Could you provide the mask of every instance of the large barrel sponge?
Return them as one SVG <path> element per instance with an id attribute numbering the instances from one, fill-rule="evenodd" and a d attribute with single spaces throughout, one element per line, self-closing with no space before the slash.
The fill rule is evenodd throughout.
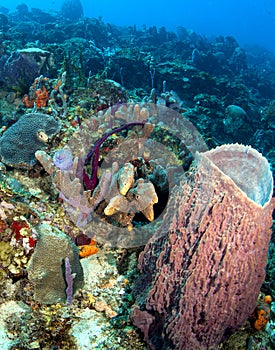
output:
<path id="1" fill-rule="evenodd" d="M 53 116 L 41 113 L 30 113 L 24 115 L 4 133 L 0 140 L 0 156 L 3 163 L 10 166 L 16 167 L 31 168 L 36 162 L 35 151 L 47 148 L 47 141 L 53 137 L 60 129 L 60 124 Z"/>
<path id="2" fill-rule="evenodd" d="M 265 277 L 265 270 L 269 242 L 271 237 L 272 213 L 275 204 L 272 198 L 273 180 L 268 161 L 259 153 L 250 147 L 236 144 L 221 146 L 213 150 L 198 154 L 192 166 L 182 179 L 181 184 L 173 189 L 169 199 L 167 211 L 162 224 L 148 243 L 139 258 L 139 267 L 142 273 L 141 278 L 136 280 L 136 305 L 133 309 L 132 317 L 135 325 L 140 328 L 151 349 L 204 350 L 217 349 L 220 342 L 237 329 L 243 325 L 256 306 L 256 301 Z"/>

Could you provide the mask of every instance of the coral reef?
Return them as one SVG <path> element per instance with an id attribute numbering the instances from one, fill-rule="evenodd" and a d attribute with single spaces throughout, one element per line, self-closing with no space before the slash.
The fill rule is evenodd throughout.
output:
<path id="1" fill-rule="evenodd" d="M 97 119 L 92 118 L 82 125 L 80 130 L 75 133 L 67 145 L 62 158 L 54 156 L 54 160 L 43 151 L 37 151 L 36 156 L 47 172 L 52 176 L 52 180 L 62 199 L 66 211 L 75 224 L 89 236 L 95 237 L 96 241 L 108 243 L 113 245 L 134 246 L 139 246 L 147 242 L 158 222 L 154 213 L 157 209 L 157 205 L 161 205 L 160 215 L 167 203 L 158 201 L 158 196 L 162 195 L 164 199 L 176 183 L 183 164 L 197 150 L 206 150 L 206 146 L 198 133 L 193 126 L 178 113 L 164 106 L 158 106 L 150 104 L 122 104 L 98 113 Z M 102 144 L 101 139 L 108 140 L 107 136 L 115 134 L 110 130 L 102 137 L 103 130 L 109 130 L 110 124 L 117 132 L 126 130 L 128 137 L 115 135 L 116 147 L 107 143 L 101 154 L 99 147 L 94 147 Z M 141 211 L 149 221 L 151 225 L 133 225 L 135 214 Z M 86 184 L 90 185 L 89 181 L 84 181 L 88 176 L 87 171 L 91 172 L 91 180 L 98 183 L 94 190 L 87 189 Z M 174 137 L 176 151 L 166 145 L 165 136 L 172 143 L 173 137 L 165 134 L 168 130 Z M 98 173 L 97 169 L 99 156 L 101 157 L 101 177 L 97 179 Z M 86 159 L 91 159 L 91 163 L 86 164 Z M 75 157 L 71 164 L 71 153 Z M 71 168 L 66 165 L 72 164 Z"/>
<path id="2" fill-rule="evenodd" d="M 143 350 L 149 348 L 142 339 L 140 329 L 152 348 L 156 342 L 158 348 L 179 348 L 172 343 L 184 332 L 192 343 L 198 334 L 199 346 L 210 343 L 218 331 L 217 340 L 224 333 L 223 339 L 234 332 L 225 342 L 213 347 L 220 350 L 270 350 L 275 348 L 275 302 L 267 303 L 262 294 L 275 296 L 275 238 L 273 233 L 269 249 L 265 280 L 256 304 L 256 295 L 263 277 L 262 262 L 266 247 L 259 251 L 269 237 L 262 234 L 270 219 L 263 216 L 257 239 L 251 239 L 255 228 L 254 216 L 241 204 L 230 206 L 231 202 L 247 193 L 246 208 L 256 208 L 255 216 L 267 199 L 260 191 L 254 191 L 255 174 L 259 174 L 260 166 L 245 168 L 256 153 L 248 148 L 222 165 L 214 155 L 216 151 L 196 156 L 196 151 L 203 152 L 222 144 L 245 143 L 260 151 L 275 170 L 275 102 L 275 56 L 263 48 L 248 47 L 244 50 L 231 35 L 208 38 L 180 26 L 175 32 L 153 26 L 121 26 L 103 22 L 101 18 L 85 18 L 80 0 L 65 0 L 59 12 L 47 12 L 19 3 L 14 13 L 0 5 L 0 153 L 3 161 L 0 165 L 0 348 L 5 350 L 24 349 L 96 349 Z M 54 302 L 60 297 L 56 293 L 47 305 L 40 293 L 37 280 L 31 283 L 27 268 L 30 259 L 48 263 L 40 268 L 58 272 L 41 291 L 56 288 L 63 303 Z M 60 236 L 62 246 L 75 244 L 74 256 L 83 269 L 84 282 L 76 292 L 77 277 L 73 262 L 68 256 L 55 260 L 60 253 L 54 236 Z M 49 234 L 43 238 L 46 246 L 52 244 L 50 250 L 42 250 L 36 233 L 45 223 Z M 269 181 L 267 166 L 257 186 L 267 193 Z M 137 257 L 148 242 L 139 264 L 143 276 L 137 285 Z M 235 179 L 231 193 L 218 190 L 229 181 L 228 174 Z M 136 328 L 130 319 L 131 307 L 136 302 L 133 312 Z M 236 184 L 236 179 L 242 172 L 246 181 Z M 54 127 L 49 133 L 44 130 L 48 122 Z M 240 329 L 236 328 L 246 316 L 246 321 Z M 235 196 L 235 184 L 242 188 Z M 246 272 L 251 265 L 254 269 L 249 276 Z M 24 117 L 30 111 L 33 117 Z M 231 269 L 232 260 L 237 268 Z"/>
<path id="3" fill-rule="evenodd" d="M 47 143 L 60 129 L 60 124 L 53 116 L 41 113 L 29 113 L 24 115 L 15 123 L 9 128 L 8 128 L 0 139 L 0 155 L 2 162 L 10 166 L 16 167 L 31 168 L 36 163 L 35 152 L 38 150 L 47 148 Z"/>
<path id="4" fill-rule="evenodd" d="M 196 161 L 180 185 L 176 187 L 170 197 L 167 213 L 163 219 L 163 223 L 148 243 L 139 258 L 139 267 L 141 271 L 141 277 L 136 285 L 136 305 L 133 310 L 133 321 L 142 330 L 145 339 L 152 349 L 215 349 L 224 338 L 243 324 L 249 315 L 253 312 L 260 289 L 265 277 L 265 268 L 269 241 L 271 236 L 272 214 L 275 205 L 272 200 L 273 180 L 268 161 L 251 147 L 238 145 L 225 145 L 198 155 Z"/>

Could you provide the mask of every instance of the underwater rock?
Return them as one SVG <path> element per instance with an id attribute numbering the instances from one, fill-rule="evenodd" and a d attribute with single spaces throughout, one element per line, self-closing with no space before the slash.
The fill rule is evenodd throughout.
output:
<path id="1" fill-rule="evenodd" d="M 28 264 L 27 270 L 28 272 L 28 277 L 34 288 L 34 298 L 39 302 L 45 304 L 51 304 L 60 302 L 65 303 L 69 298 L 65 291 L 67 286 L 65 278 L 65 259 L 68 257 L 73 277 L 73 293 L 83 286 L 83 272 L 78 253 L 78 249 L 67 235 L 57 229 L 46 224 L 41 224 L 38 228 L 38 240 L 33 254 Z"/>
<path id="2" fill-rule="evenodd" d="M 260 288 L 264 280 L 268 249 L 271 234 L 272 214 L 275 204 L 272 200 L 273 180 L 268 162 L 260 153 L 248 146 L 235 144 L 222 146 L 204 153 L 200 153 L 180 185 L 175 187 L 167 204 L 168 209 L 161 226 L 147 244 L 139 259 L 139 268 L 142 274 L 140 279 L 136 281 L 136 304 L 132 316 L 134 324 L 141 329 L 151 349 L 203 350 L 208 349 L 216 349 L 225 336 L 242 326 L 255 307 Z"/>
<path id="3" fill-rule="evenodd" d="M 239 106 L 235 105 L 228 105 L 225 112 L 225 117 L 223 121 L 224 127 L 224 131 L 228 134 L 237 132 L 239 129 L 243 127 L 245 123 L 247 118 L 247 114 L 244 109 Z"/>

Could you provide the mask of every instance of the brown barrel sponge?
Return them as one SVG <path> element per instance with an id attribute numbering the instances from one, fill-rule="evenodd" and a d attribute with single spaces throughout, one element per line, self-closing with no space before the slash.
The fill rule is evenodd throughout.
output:
<path id="1" fill-rule="evenodd" d="M 272 200 L 273 180 L 268 161 L 259 153 L 249 146 L 237 145 L 225 145 L 198 155 L 190 170 L 182 179 L 181 184 L 174 189 L 169 199 L 167 212 L 161 226 L 146 246 L 139 259 L 141 277 L 136 284 L 136 304 L 133 309 L 132 315 L 133 323 L 142 330 L 151 349 L 174 349 L 183 350 L 216 349 L 218 344 L 228 335 L 242 325 L 255 308 L 257 297 L 265 277 L 265 268 L 270 237 L 274 204 Z"/>

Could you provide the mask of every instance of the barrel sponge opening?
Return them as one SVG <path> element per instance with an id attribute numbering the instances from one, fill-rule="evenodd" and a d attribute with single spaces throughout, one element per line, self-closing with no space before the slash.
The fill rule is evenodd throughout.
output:
<path id="1" fill-rule="evenodd" d="M 225 175 L 232 179 L 236 186 L 246 194 L 248 198 L 249 198 L 259 205 L 264 206 L 271 200 L 273 189 L 273 179 L 269 164 L 266 158 L 261 155 L 258 151 L 248 146 L 236 144 L 231 145 L 224 145 L 212 150 L 202 153 L 203 157 L 199 157 L 201 162 L 205 156 Z"/>

